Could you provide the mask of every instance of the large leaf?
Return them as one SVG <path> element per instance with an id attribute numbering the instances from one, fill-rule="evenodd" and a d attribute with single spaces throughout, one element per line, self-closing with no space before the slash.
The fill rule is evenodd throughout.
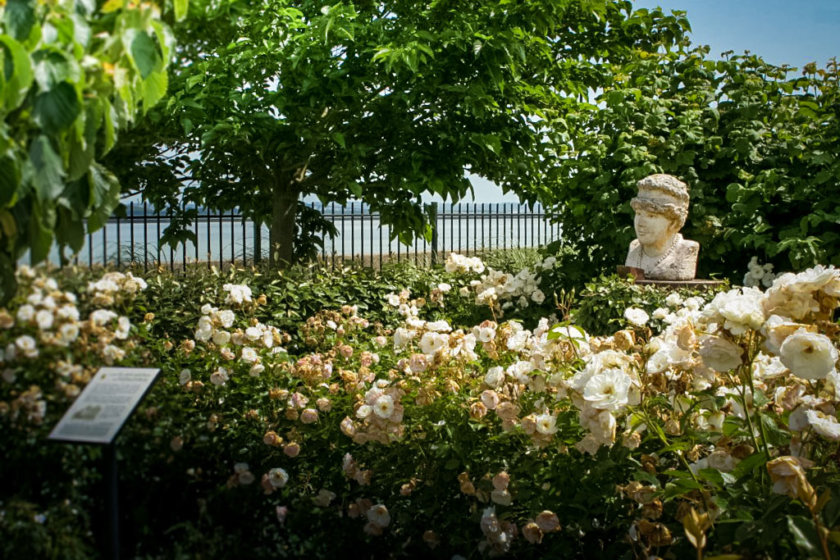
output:
<path id="1" fill-rule="evenodd" d="M 188 10 L 189 4 L 189 0 L 174 0 L 174 9 L 176 21 L 182 21 L 186 17 Z"/>
<path id="2" fill-rule="evenodd" d="M 787 520 L 788 530 L 794 538 L 795 543 L 802 553 L 808 557 L 812 558 L 820 556 L 819 550 L 820 550 L 819 538 L 813 523 L 807 518 L 802 516 L 786 515 Z"/>
<path id="3" fill-rule="evenodd" d="M 165 96 L 168 85 L 168 77 L 165 71 L 151 73 L 143 82 L 142 89 L 143 109 L 144 113 L 155 105 Z"/>
<path id="4" fill-rule="evenodd" d="M 12 37 L 20 41 L 26 40 L 35 21 L 34 6 L 35 2 L 28 0 L 8 0 L 5 7 L 4 18 L 5 25 Z"/>
<path id="5" fill-rule="evenodd" d="M 5 58 L 3 66 L 4 75 L 6 82 L 3 92 L 3 101 L 7 111 L 11 111 L 17 108 L 24 100 L 33 80 L 33 74 L 29 55 L 24 47 L 10 36 L 0 35 L 0 43 L 3 47 Z"/>
<path id="6" fill-rule="evenodd" d="M 55 230 L 56 242 L 60 247 L 69 246 L 73 253 L 78 253 L 84 245 L 84 238 L 85 234 L 83 222 L 77 219 L 73 212 L 65 208 L 59 207 L 58 212 Z"/>
<path id="7" fill-rule="evenodd" d="M 7 153 L 0 155 L 0 184 L 3 188 L 0 188 L 0 209 L 14 204 L 16 199 L 21 177 L 20 167 L 17 159 L 12 154 L 7 152 Z"/>
<path id="8" fill-rule="evenodd" d="M 69 153 L 68 180 L 73 181 L 82 177 L 87 173 L 91 162 L 94 157 L 97 127 L 102 120 L 102 105 L 94 102 L 88 104 L 82 118 L 78 119 L 76 123 L 76 133 L 68 135 Z"/>
<path id="9" fill-rule="evenodd" d="M 60 83 L 67 81 L 76 82 L 80 77 L 80 70 L 76 61 L 63 52 L 53 49 L 43 49 L 33 53 L 32 58 L 35 64 L 34 69 L 34 77 L 41 91 L 48 91 Z"/>
<path id="10" fill-rule="evenodd" d="M 88 231 L 93 232 L 104 226 L 113 211 L 119 205 L 120 185 L 116 177 L 99 163 L 93 162 L 89 176 L 92 199 L 92 212 L 88 219 Z"/>
<path id="11" fill-rule="evenodd" d="M 39 94 L 35 100 L 33 114 L 37 123 L 48 134 L 55 134 L 67 128 L 74 122 L 80 111 L 81 107 L 76 90 L 71 84 L 64 82 L 59 84 L 49 91 Z"/>
<path id="12" fill-rule="evenodd" d="M 48 137 L 41 135 L 34 139 L 30 145 L 29 154 L 31 164 L 33 169 L 32 180 L 38 199 L 42 201 L 52 200 L 60 194 L 64 188 L 64 173 L 62 161 L 53 148 Z"/>
<path id="13" fill-rule="evenodd" d="M 145 31 L 140 31 L 135 34 L 131 44 L 131 53 L 134 61 L 141 75 L 144 80 L 153 72 L 158 68 L 161 62 L 161 57 L 153 40 Z"/>
<path id="14" fill-rule="evenodd" d="M 47 257 L 52 244 L 53 232 L 47 223 L 49 219 L 46 208 L 41 206 L 36 202 L 33 206 L 33 211 L 29 221 L 29 232 L 30 236 L 29 240 L 30 256 L 32 263 L 38 263 L 44 261 Z"/>
<path id="15" fill-rule="evenodd" d="M 15 295 L 17 288 L 17 284 L 15 274 L 15 262 L 6 252 L 0 252 L 0 301 L 7 301 Z"/>

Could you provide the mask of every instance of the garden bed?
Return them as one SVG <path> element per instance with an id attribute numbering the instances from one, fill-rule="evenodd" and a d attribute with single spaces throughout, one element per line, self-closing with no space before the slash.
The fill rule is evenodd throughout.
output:
<path id="1" fill-rule="evenodd" d="M 559 275 L 553 259 L 534 259 L 507 274 L 476 259 L 451 254 L 444 269 L 417 269 L 403 263 L 378 273 L 366 269 L 192 270 L 182 275 L 20 270 L 20 294 L 0 314 L 0 420 L 3 488 L 0 498 L 0 550 L 5 558 L 85 558 L 96 554 L 103 542 L 101 449 L 91 446 L 46 443 L 46 435 L 99 367 L 109 365 L 161 367 L 161 377 L 118 439 L 124 556 L 141 558 L 328 557 L 470 557 L 491 556 L 587 558 L 720 556 L 790 558 L 835 553 L 840 504 L 837 496 L 837 326 L 833 316 L 840 294 L 840 272 L 829 267 L 783 276 L 768 291 L 746 288 L 693 294 L 636 286 L 615 277 L 595 280 L 574 299 L 552 285 Z"/>

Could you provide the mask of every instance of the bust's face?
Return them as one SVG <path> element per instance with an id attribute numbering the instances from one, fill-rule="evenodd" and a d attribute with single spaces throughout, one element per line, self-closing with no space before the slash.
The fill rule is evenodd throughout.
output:
<path id="1" fill-rule="evenodd" d="M 635 213 L 634 224 L 635 231 L 639 241 L 642 246 L 648 246 L 663 242 L 676 232 L 676 226 L 669 218 L 664 215 L 640 209 Z"/>

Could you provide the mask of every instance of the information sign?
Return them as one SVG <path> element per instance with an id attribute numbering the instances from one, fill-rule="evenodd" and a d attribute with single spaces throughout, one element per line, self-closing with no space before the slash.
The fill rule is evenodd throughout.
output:
<path id="1" fill-rule="evenodd" d="M 111 445 L 126 421 L 149 390 L 159 373 L 160 369 L 144 368 L 103 367 L 99 370 L 55 427 L 48 437 L 52 440 Z"/>

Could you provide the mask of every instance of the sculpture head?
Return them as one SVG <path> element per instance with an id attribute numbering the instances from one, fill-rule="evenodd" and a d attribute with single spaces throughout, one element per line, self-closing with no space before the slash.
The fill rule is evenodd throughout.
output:
<path id="1" fill-rule="evenodd" d="M 642 246 L 649 246 L 666 244 L 683 227 L 688 213 L 689 197 L 687 185 L 675 177 L 665 174 L 653 174 L 637 182 L 638 196 L 631 200 L 631 206 L 635 212 L 634 227 L 639 241 Z"/>

